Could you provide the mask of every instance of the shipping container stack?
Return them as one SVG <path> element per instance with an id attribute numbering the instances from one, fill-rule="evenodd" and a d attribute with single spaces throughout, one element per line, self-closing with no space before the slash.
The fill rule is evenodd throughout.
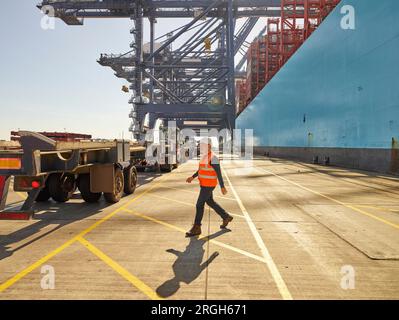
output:
<path id="1" fill-rule="evenodd" d="M 304 13 L 304 39 L 306 40 L 317 28 L 320 24 L 322 20 L 322 13 L 321 9 L 323 0 L 306 0 L 303 5 Z"/>
<path id="2" fill-rule="evenodd" d="M 280 69 L 296 51 L 300 47 L 304 41 L 304 30 L 303 26 L 304 12 L 304 3 L 307 0 L 281 0 L 281 7 L 280 48 L 280 58 L 279 63 Z"/>
<path id="3" fill-rule="evenodd" d="M 339 4 L 340 0 L 302 0 L 304 9 L 304 30 L 305 40 L 314 32 L 321 23 L 338 4 Z"/>
<path id="4" fill-rule="evenodd" d="M 267 26 L 267 36 L 266 34 L 267 39 L 266 44 L 267 48 L 266 63 L 266 69 L 265 84 L 267 84 L 279 70 L 279 65 L 280 53 L 279 49 L 280 39 L 280 19 L 268 19 Z"/>
<path id="5" fill-rule="evenodd" d="M 246 87 L 246 80 L 242 79 L 236 81 L 236 97 L 237 95 L 236 102 L 236 114 L 239 115 L 244 109 L 246 105 L 246 94 L 247 96 Z"/>
<path id="6" fill-rule="evenodd" d="M 334 10 L 336 6 L 340 3 L 341 0 L 320 0 L 321 4 L 321 12 L 320 10 L 321 16 L 321 21 L 323 21 L 330 13 L 330 12 Z"/>
<path id="7" fill-rule="evenodd" d="M 87 134 L 72 133 L 64 132 L 38 132 L 41 134 L 47 137 L 56 141 L 71 142 L 78 142 L 84 140 L 88 140 L 92 139 L 92 136 Z M 11 133 L 11 141 L 19 141 L 20 139 L 19 132 L 13 131 Z"/>
<path id="8" fill-rule="evenodd" d="M 240 109 L 244 109 L 283 66 L 317 28 L 333 9 L 339 4 L 340 0 L 281 0 L 281 18 L 269 18 L 267 25 L 267 35 L 256 39 L 250 46 L 247 56 L 247 80 L 240 83 L 240 88 L 246 87 L 246 98 L 244 106 L 240 104 Z M 237 92 L 237 99 L 241 99 L 241 95 Z"/>
<path id="9" fill-rule="evenodd" d="M 248 52 L 247 61 L 247 74 L 246 87 L 247 97 L 246 102 L 250 103 L 253 99 L 265 85 L 266 63 L 266 44 L 265 37 L 258 37 L 251 45 Z"/>

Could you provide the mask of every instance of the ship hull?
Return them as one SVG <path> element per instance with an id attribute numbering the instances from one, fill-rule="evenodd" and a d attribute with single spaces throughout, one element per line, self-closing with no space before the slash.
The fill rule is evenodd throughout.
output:
<path id="1" fill-rule="evenodd" d="M 312 162 L 316 157 L 321 163 L 327 158 L 332 165 L 397 174 L 399 173 L 399 5 L 397 0 L 366 1 L 362 0 L 343 0 L 321 25 L 240 115 L 236 121 L 238 129 L 254 129 L 255 153 Z M 346 16 L 345 6 L 352 6 L 355 11 L 355 29 L 343 29 L 342 24 Z"/>

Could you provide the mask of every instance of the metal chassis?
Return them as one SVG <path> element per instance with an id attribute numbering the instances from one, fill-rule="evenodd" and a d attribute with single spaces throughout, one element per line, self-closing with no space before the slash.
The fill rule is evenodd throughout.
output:
<path id="1" fill-rule="evenodd" d="M 98 147 L 98 144 L 93 144 L 94 148 L 90 148 L 89 144 L 86 148 L 63 150 L 57 150 L 55 141 L 36 133 L 30 132 L 24 132 L 21 136 L 21 145 L 22 149 L 17 151 L 0 151 L 0 158 L 21 158 L 22 166 L 20 170 L 0 170 L 0 176 L 6 177 L 2 187 L 0 184 L 0 219 L 4 218 L 7 213 L 11 215 L 15 213 L 27 213 L 30 217 L 33 213 L 32 207 L 36 199 L 42 188 L 32 189 L 28 195 L 20 210 L 14 211 L 4 211 L 9 190 L 9 186 L 12 176 L 36 177 L 41 179 L 45 182 L 48 176 L 53 173 L 65 173 L 78 174 L 90 172 L 90 167 L 97 166 L 103 166 L 113 164 L 123 169 L 131 165 L 130 142 L 121 140 L 115 140 L 114 142 L 103 147 Z"/>

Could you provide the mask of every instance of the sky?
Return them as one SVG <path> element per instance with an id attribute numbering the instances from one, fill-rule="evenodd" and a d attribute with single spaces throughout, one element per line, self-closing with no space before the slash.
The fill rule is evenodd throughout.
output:
<path id="1" fill-rule="evenodd" d="M 54 30 L 43 30 L 41 26 L 42 13 L 36 7 L 38 0 L 24 0 L 22 1 L 9 1 L 2 4 L 0 15 L 0 140 L 9 140 L 11 130 L 18 130 L 72 132 L 92 134 L 94 138 L 130 138 L 128 129 L 130 122 L 128 116 L 130 109 L 128 102 L 130 95 L 121 91 L 121 86 L 127 84 L 123 79 L 116 78 L 111 69 L 100 66 L 97 61 L 101 53 L 124 53 L 131 50 L 129 46 L 133 38 L 129 31 L 133 24 L 127 19 L 86 19 L 83 26 L 68 26 L 60 20 L 56 20 Z M 159 19 L 155 29 L 157 37 L 182 25 L 185 19 Z M 251 39 L 263 28 L 265 21 L 260 21 L 248 39 Z M 149 41 L 149 28 L 145 23 L 144 41 Z"/>

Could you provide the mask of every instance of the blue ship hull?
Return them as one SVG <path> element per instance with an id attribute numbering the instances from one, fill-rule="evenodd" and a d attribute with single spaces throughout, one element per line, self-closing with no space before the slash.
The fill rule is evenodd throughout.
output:
<path id="1" fill-rule="evenodd" d="M 254 130 L 256 152 L 278 157 L 293 158 L 308 161 L 318 157 L 321 161 L 328 158 L 332 164 L 362 169 L 394 173 L 399 173 L 399 4 L 398 0 L 343 0 L 338 6 L 269 83 L 237 119 L 237 128 Z M 346 30 L 341 27 L 341 21 L 345 15 L 341 13 L 341 7 L 351 5 L 355 10 L 355 30 Z"/>

